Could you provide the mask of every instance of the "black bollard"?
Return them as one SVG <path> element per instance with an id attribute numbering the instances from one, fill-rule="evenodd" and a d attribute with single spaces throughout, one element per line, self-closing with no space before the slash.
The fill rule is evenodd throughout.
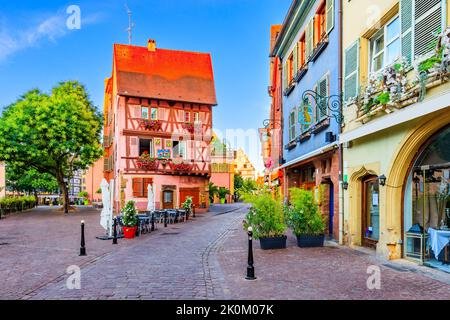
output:
<path id="1" fill-rule="evenodd" d="M 167 227 L 168 214 L 166 210 L 164 213 L 164 227 Z"/>
<path id="2" fill-rule="evenodd" d="M 196 217 L 195 212 L 195 205 L 192 205 L 193 215 L 194 219 Z"/>
<path id="3" fill-rule="evenodd" d="M 155 229 L 155 223 L 154 223 L 155 221 L 154 212 L 152 212 L 151 217 L 151 231 L 154 231 Z"/>
<path id="4" fill-rule="evenodd" d="M 78 256 L 86 256 L 85 239 L 85 227 L 84 220 L 82 220 L 81 223 L 81 238 L 80 255 Z"/>
<path id="5" fill-rule="evenodd" d="M 252 239 L 253 234 L 252 229 L 250 226 L 248 229 L 249 244 L 248 249 L 248 259 L 247 274 L 246 279 L 249 280 L 254 280 L 256 279 L 255 274 L 253 263 L 254 263 L 253 258 Z"/>
<path id="6" fill-rule="evenodd" d="M 113 231 L 113 240 L 112 244 L 118 244 L 117 239 L 117 218 L 114 218 Z"/>

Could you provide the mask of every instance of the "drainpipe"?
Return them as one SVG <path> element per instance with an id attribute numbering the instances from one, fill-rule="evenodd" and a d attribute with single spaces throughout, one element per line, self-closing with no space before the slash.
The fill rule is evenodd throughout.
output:
<path id="1" fill-rule="evenodd" d="M 338 25 L 339 25 L 339 44 L 338 55 L 339 53 L 338 62 L 339 76 L 338 83 L 340 95 L 343 91 L 343 68 L 342 64 L 343 54 L 343 33 L 342 29 L 343 23 L 343 0 L 339 0 Z M 344 191 L 340 182 L 339 184 L 339 244 L 343 245 L 344 233 Z M 338 152 L 339 156 L 339 179 L 342 183 L 344 177 L 344 173 L 343 152 L 343 145 L 339 143 L 339 148 Z M 342 132 L 342 125 L 339 125 L 338 127 L 339 137 Z M 343 104 L 341 104 L 341 108 L 340 112 L 343 113 Z"/>

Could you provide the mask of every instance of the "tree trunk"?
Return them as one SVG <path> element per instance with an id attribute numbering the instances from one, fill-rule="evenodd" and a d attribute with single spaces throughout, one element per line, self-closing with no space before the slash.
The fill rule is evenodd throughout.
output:
<path id="1" fill-rule="evenodd" d="M 64 176 L 62 172 L 57 172 L 57 181 L 60 188 L 63 194 L 63 203 L 64 213 L 67 214 L 69 213 L 69 197 L 67 185 L 64 181 Z"/>
<path id="2" fill-rule="evenodd" d="M 35 203 L 35 207 L 37 207 L 39 203 L 38 194 L 37 190 L 35 188 L 34 190 Z"/>

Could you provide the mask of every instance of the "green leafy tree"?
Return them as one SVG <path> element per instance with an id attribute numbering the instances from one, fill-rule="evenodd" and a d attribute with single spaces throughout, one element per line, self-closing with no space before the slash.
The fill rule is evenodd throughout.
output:
<path id="1" fill-rule="evenodd" d="M 14 103 L 5 108 L 0 119 L 0 160 L 23 170 L 34 168 L 40 173 L 47 173 L 55 178 L 64 197 L 64 212 L 68 213 L 69 205 L 68 187 L 66 181 L 74 170 L 84 170 L 102 156 L 101 138 L 102 118 L 90 100 L 84 86 L 74 81 L 68 81 L 59 84 L 53 88 L 50 94 L 46 94 L 36 89 L 26 93 Z"/>
<path id="2" fill-rule="evenodd" d="M 209 191 L 209 198 L 211 203 L 215 202 L 214 201 L 214 198 L 217 194 L 218 196 L 219 189 L 214 183 L 210 182 L 209 183 L 209 187 L 208 185 Z"/>
<path id="3" fill-rule="evenodd" d="M 54 193 L 58 192 L 58 184 L 54 176 L 47 173 L 39 173 L 36 169 L 32 168 L 25 171 L 13 165 L 8 165 L 6 168 L 6 182 L 9 188 L 14 191 L 21 192 L 29 193 L 33 193 L 36 199 L 36 203 L 38 200 L 38 192 L 47 192 Z"/>

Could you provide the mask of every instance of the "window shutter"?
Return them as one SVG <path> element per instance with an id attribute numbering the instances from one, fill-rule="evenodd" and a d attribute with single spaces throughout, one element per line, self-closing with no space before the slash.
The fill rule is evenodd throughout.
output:
<path id="1" fill-rule="evenodd" d="M 142 187 L 143 183 L 143 179 L 141 178 L 133 178 L 132 182 L 133 190 L 133 197 L 141 197 L 143 196 Z"/>
<path id="2" fill-rule="evenodd" d="M 310 57 L 313 51 L 314 45 L 314 19 L 311 19 L 306 28 L 306 59 L 307 61 Z"/>
<path id="3" fill-rule="evenodd" d="M 105 173 L 107 171 L 109 171 L 109 157 L 105 157 L 104 160 L 104 169 Z"/>
<path id="4" fill-rule="evenodd" d="M 143 197 L 148 197 L 148 185 L 152 185 L 153 181 L 152 182 L 152 178 L 144 178 L 143 181 Z"/>
<path id="5" fill-rule="evenodd" d="M 297 73 L 298 69 L 298 43 L 297 43 L 294 48 L 293 53 L 293 77 L 295 77 Z"/>
<path id="6" fill-rule="evenodd" d="M 334 0 L 326 0 L 326 32 L 329 33 L 330 33 L 334 26 Z"/>
<path id="7" fill-rule="evenodd" d="M 442 32 L 443 20 L 443 0 L 415 0 L 414 13 L 414 54 L 416 56 L 422 56 L 434 51 L 438 37 L 438 33 Z"/>
<path id="8" fill-rule="evenodd" d="M 413 16 L 413 0 L 401 0 L 400 5 L 401 34 L 401 47 L 402 57 L 406 58 L 410 64 L 411 63 L 413 58 L 412 54 L 413 42 L 412 34 Z"/>
<path id="9" fill-rule="evenodd" d="M 355 43 L 345 50 L 344 65 L 345 70 L 344 73 L 345 77 L 344 78 L 344 100 L 347 101 L 351 98 L 355 98 L 358 94 L 359 86 L 359 40 L 355 42 Z"/>
<path id="10" fill-rule="evenodd" d="M 283 92 L 288 87 L 287 78 L 288 80 L 287 75 L 287 61 L 285 64 L 284 62 L 282 74 L 283 80 Z"/>
<path id="11" fill-rule="evenodd" d="M 329 92 L 328 82 L 328 78 L 327 76 L 320 80 L 317 86 L 318 95 L 320 96 L 319 99 L 317 106 L 319 109 L 317 113 L 319 119 L 317 120 L 321 120 L 328 115 L 327 108 L 327 100 L 329 95 L 328 90 Z"/>

